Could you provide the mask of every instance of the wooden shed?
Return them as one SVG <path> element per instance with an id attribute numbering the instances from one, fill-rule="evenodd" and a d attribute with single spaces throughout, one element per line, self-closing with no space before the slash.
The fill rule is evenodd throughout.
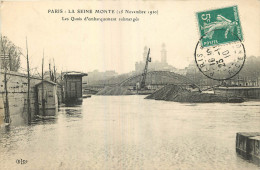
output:
<path id="1" fill-rule="evenodd" d="M 56 113 L 58 108 L 58 104 L 57 89 L 56 83 L 50 81 L 44 80 L 44 81 L 39 83 L 35 85 L 36 93 L 36 113 L 41 116 L 54 116 Z"/>
<path id="2" fill-rule="evenodd" d="M 89 74 L 78 72 L 72 71 L 74 72 L 65 72 L 63 76 L 64 76 L 64 84 L 65 102 L 68 102 L 78 100 L 82 98 L 82 78 L 83 76 L 87 76 Z"/>

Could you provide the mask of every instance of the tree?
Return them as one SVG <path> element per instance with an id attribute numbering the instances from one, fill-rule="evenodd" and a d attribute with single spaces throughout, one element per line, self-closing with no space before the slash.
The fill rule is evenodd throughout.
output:
<path id="1" fill-rule="evenodd" d="M 21 48 L 13 44 L 6 36 L 2 36 L 2 45 L 0 46 L 1 56 L 1 60 L 6 60 L 5 62 L 1 62 L 1 68 L 7 67 L 8 69 L 9 70 L 14 71 L 18 71 L 20 67 L 20 56 L 22 55 Z M 4 53 L 5 51 L 5 55 L 4 57 Z"/>
<path id="2" fill-rule="evenodd" d="M 258 78 L 259 80 L 260 74 L 260 66 L 259 68 L 260 62 L 260 57 L 251 56 L 247 58 L 245 62 L 244 66 L 239 74 L 240 77 L 246 78 L 246 80 L 248 80 L 255 81 L 257 86 L 258 84 L 259 86 Z"/>

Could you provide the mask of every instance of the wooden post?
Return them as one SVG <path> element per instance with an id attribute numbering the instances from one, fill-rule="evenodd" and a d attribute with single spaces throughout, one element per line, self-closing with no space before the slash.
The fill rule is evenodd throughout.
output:
<path id="1" fill-rule="evenodd" d="M 52 81 L 52 77 L 51 68 L 50 60 L 49 63 L 49 71 L 50 81 Z"/>
<path id="2" fill-rule="evenodd" d="M 5 115 L 4 122 L 9 124 L 10 122 L 10 114 L 9 105 L 8 94 L 7 79 L 7 65 L 5 55 L 5 50 L 4 48 L 2 36 L 1 37 L 1 43 L 4 55 L 4 71 L 5 69 L 4 74 L 4 83 L 5 97 L 5 101 L 4 105 L 5 111 Z"/>
<path id="3" fill-rule="evenodd" d="M 64 86 L 64 82 L 63 79 L 64 81 L 63 77 L 63 73 L 61 70 L 61 77 L 60 75 L 61 79 L 60 81 L 61 87 L 61 91 L 62 103 L 64 103 L 64 88 L 63 90 Z"/>
<path id="4" fill-rule="evenodd" d="M 5 67 L 7 67 L 5 64 L 4 68 L 5 66 L 4 78 L 4 82 L 5 96 L 5 100 L 6 98 L 5 103 L 5 123 L 10 123 L 10 116 L 9 103 L 8 94 L 7 79 L 7 68 Z M 5 61 L 5 56 L 4 59 Z M 5 63 L 6 65 L 6 62 Z"/>
<path id="5" fill-rule="evenodd" d="M 30 71 L 29 60 L 28 51 L 27 36 L 26 38 L 26 42 L 27 58 L 27 74 L 28 84 L 27 99 L 27 109 L 28 119 L 28 123 L 32 122 L 31 121 L 31 114 L 30 99 Z"/>
<path id="6" fill-rule="evenodd" d="M 44 51 L 43 51 L 42 66 L 42 112 L 44 117 L 45 115 L 45 105 L 44 90 L 44 74 L 43 70 L 44 64 Z"/>
<path id="7" fill-rule="evenodd" d="M 67 104 L 68 96 L 68 89 L 67 80 L 68 76 L 67 75 L 67 71 L 65 74 L 66 78 L 65 76 L 65 101 Z"/>
<path id="8" fill-rule="evenodd" d="M 9 63 L 10 71 L 12 71 L 12 64 L 10 52 L 9 53 Z"/>
<path id="9" fill-rule="evenodd" d="M 54 82 L 56 83 L 57 80 L 56 75 L 56 71 L 54 59 L 53 58 L 54 71 Z"/>

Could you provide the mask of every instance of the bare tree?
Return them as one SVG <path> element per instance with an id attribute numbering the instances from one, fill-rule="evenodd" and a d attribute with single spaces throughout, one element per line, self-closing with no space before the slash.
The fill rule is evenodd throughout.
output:
<path id="1" fill-rule="evenodd" d="M 1 36 L 2 40 L 1 40 L 2 45 L 0 47 L 0 51 L 5 51 L 5 55 L 9 56 L 7 57 L 9 58 L 5 61 L 7 62 L 1 62 L 1 66 L 2 68 L 6 67 L 11 71 L 18 71 L 20 67 L 20 57 L 22 54 L 21 50 L 22 51 L 20 47 L 18 47 L 11 42 L 6 36 Z M 3 58 L 2 56 L 1 58 Z M 4 65 L 5 63 L 5 67 Z"/>

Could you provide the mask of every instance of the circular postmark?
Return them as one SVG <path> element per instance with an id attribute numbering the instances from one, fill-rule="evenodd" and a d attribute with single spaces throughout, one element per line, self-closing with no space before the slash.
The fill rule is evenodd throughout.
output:
<path id="1" fill-rule="evenodd" d="M 213 40 L 212 43 L 215 45 L 206 44 L 202 44 L 202 39 L 206 37 L 207 39 L 206 35 L 203 35 L 198 42 L 196 46 L 194 56 L 195 54 L 195 59 L 197 66 L 202 73 L 209 78 L 216 80 L 226 80 L 231 78 L 238 74 L 242 68 L 244 64 L 246 56 L 246 54 L 244 46 L 241 40 L 234 33 L 233 36 L 237 38 L 237 41 L 224 44 L 219 44 Z M 214 30 L 215 32 L 220 31 L 224 32 L 222 30 Z M 211 43 L 210 41 L 208 42 Z"/>

